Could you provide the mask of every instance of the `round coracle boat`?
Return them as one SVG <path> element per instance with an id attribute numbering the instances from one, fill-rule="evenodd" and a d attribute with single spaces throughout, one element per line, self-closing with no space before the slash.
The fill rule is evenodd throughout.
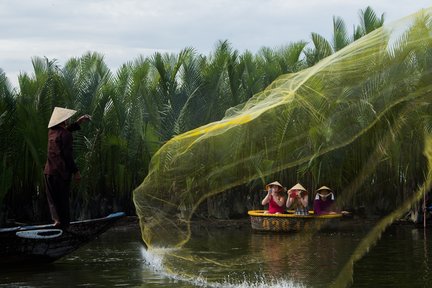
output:
<path id="1" fill-rule="evenodd" d="M 340 214 L 328 214 L 316 216 L 313 211 L 309 211 L 309 215 L 302 215 L 294 214 L 294 211 L 289 211 L 285 214 L 273 214 L 265 213 L 267 210 L 252 210 L 247 212 L 250 217 L 252 229 L 260 231 L 269 231 L 290 232 L 320 229 L 332 222 L 337 221 L 344 215 Z"/>

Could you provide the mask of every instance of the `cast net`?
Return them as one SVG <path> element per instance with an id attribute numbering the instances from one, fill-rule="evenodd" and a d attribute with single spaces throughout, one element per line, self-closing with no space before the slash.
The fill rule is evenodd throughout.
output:
<path id="1" fill-rule="evenodd" d="M 198 206 L 209 197 L 257 181 L 264 184 L 274 180 L 281 181 L 286 187 L 296 183 L 283 183 L 285 175 L 295 175 L 295 179 L 301 182 L 306 177 L 317 186 L 329 183 L 334 187 L 339 187 L 338 205 L 350 207 L 361 201 L 366 203 L 388 197 L 396 197 L 397 206 L 376 227 L 372 237 L 376 240 L 385 227 L 408 210 L 431 186 L 432 140 L 432 34 L 431 9 L 427 9 L 371 33 L 307 69 L 280 77 L 264 90 L 243 104 L 228 110 L 222 120 L 203 126 L 172 138 L 153 156 L 148 175 L 134 193 L 134 201 L 139 218 L 143 240 L 149 248 L 160 247 L 182 247 L 190 238 L 190 220 Z M 368 249 L 361 244 L 353 257 L 356 259 Z"/>

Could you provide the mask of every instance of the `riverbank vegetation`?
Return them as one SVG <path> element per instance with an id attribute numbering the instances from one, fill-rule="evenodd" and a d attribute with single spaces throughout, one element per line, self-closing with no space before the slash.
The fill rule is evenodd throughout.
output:
<path id="1" fill-rule="evenodd" d="M 383 25 L 384 19 L 369 7 L 360 12 L 360 23 L 351 34 L 341 18 L 333 17 L 333 36 L 330 41 L 316 33 L 312 33 L 310 42 L 302 41 L 294 42 L 280 48 L 263 48 L 256 53 L 238 51 L 227 41 L 218 41 L 213 52 L 206 56 L 200 54 L 192 48 L 185 48 L 177 54 L 156 53 L 149 57 L 140 56 L 123 65 L 114 73 L 104 62 L 104 56 L 94 51 L 69 60 L 62 66 L 56 60 L 39 57 L 32 58 L 33 74 L 22 73 L 18 78 L 19 87 L 12 87 L 4 72 L 0 70 L 0 188 L 1 220 L 12 219 L 29 222 L 43 222 L 49 219 L 43 184 L 43 167 L 46 159 L 47 125 L 53 107 L 58 106 L 74 109 L 92 116 L 92 121 L 75 135 L 74 153 L 83 178 L 79 184 L 74 184 L 71 200 L 73 218 L 90 218 L 121 210 L 133 215 L 132 192 L 142 181 L 147 174 L 151 158 L 163 144 L 174 136 L 222 118 L 227 109 L 243 103 L 268 86 L 280 75 L 301 71 L 315 64 Z M 424 176 L 423 172 L 426 160 L 422 158 L 423 143 L 414 141 L 423 131 L 411 130 L 396 139 L 400 145 L 392 145 L 390 149 L 400 158 L 387 160 L 379 157 L 390 169 L 383 168 L 375 171 L 386 175 L 367 175 L 389 181 L 374 184 L 374 189 L 389 192 L 396 190 L 395 197 L 381 196 L 376 208 L 389 209 L 397 202 L 408 196 Z M 395 138 L 381 139 L 382 134 L 376 134 L 372 131 L 368 137 L 364 137 L 338 152 L 340 159 L 324 156 L 294 168 L 295 172 L 283 172 L 280 176 L 294 184 L 300 178 L 305 186 L 312 187 L 328 179 L 334 187 L 342 187 L 353 174 L 360 173 L 365 154 L 379 146 L 379 141 L 391 141 Z M 401 130 L 411 126 L 402 119 L 396 120 L 396 108 L 393 121 L 401 121 Z M 354 198 L 353 207 L 369 199 Z M 331 171 L 323 171 L 322 167 L 329 165 L 336 168 Z M 379 130 L 386 129 L 386 123 L 380 123 Z M 400 173 L 394 174 L 394 164 L 399 168 Z M 208 209 L 220 202 L 213 200 Z M 310 131 L 312 139 L 319 134 Z M 413 108 L 402 111 L 415 113 Z M 244 190 L 258 189 L 252 186 Z"/>

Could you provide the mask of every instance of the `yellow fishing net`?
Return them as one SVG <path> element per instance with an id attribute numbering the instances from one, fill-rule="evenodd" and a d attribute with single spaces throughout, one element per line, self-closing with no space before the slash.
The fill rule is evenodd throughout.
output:
<path id="1" fill-rule="evenodd" d="M 243 104 L 229 109 L 223 119 L 177 136 L 166 143 L 153 157 L 148 175 L 134 193 L 134 201 L 139 218 L 144 242 L 150 247 L 180 247 L 188 241 L 190 236 L 189 221 L 196 208 L 208 197 L 251 182 L 281 173 L 303 173 L 309 169 L 321 182 L 316 184 L 326 183 L 325 179 L 336 179 L 342 188 L 338 197 L 338 205 L 351 204 L 359 193 L 375 192 L 376 187 L 388 187 L 390 193 L 397 188 L 381 183 L 396 180 L 403 185 L 415 172 L 422 181 L 412 188 L 412 198 L 401 201 L 402 205 L 376 228 L 381 231 L 397 217 L 408 210 L 431 186 L 430 168 L 432 144 L 430 140 L 432 129 L 432 36 L 431 8 L 416 14 L 376 30 L 306 70 L 281 76 L 266 89 Z M 360 246 L 353 259 L 364 252 Z M 379 232 L 375 231 L 373 238 L 379 237 Z M 418 175 L 419 168 L 424 175 Z"/>

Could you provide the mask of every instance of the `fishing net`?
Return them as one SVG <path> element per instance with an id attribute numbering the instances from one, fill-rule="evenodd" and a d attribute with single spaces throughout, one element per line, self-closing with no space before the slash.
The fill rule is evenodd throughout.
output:
<path id="1" fill-rule="evenodd" d="M 294 175 L 300 182 L 306 175 L 317 185 L 329 183 L 339 188 L 338 206 L 355 205 L 355 201 L 374 201 L 378 191 L 380 197 L 402 195 L 391 213 L 379 222 L 352 256 L 350 263 L 362 256 L 385 228 L 404 213 L 431 188 L 432 139 L 432 35 L 431 8 L 378 29 L 311 67 L 296 73 L 281 76 L 263 91 L 241 105 L 229 109 L 223 119 L 198 128 L 172 138 L 152 158 L 148 175 L 134 193 L 134 200 L 144 241 L 148 247 L 182 247 L 190 238 L 190 220 L 198 206 L 209 197 L 259 180 L 263 185 L 274 179 L 284 182 L 283 175 Z M 395 192 L 410 189 L 412 193 Z"/>

